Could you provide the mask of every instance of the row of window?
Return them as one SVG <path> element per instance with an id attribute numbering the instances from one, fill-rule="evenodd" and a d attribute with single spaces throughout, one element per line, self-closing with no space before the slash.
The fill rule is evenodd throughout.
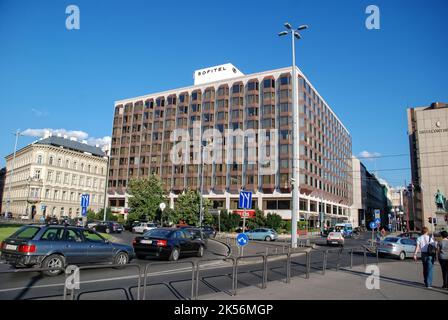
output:
<path id="1" fill-rule="evenodd" d="M 48 161 L 48 165 L 52 166 L 56 166 L 62 168 L 72 169 L 78 171 L 78 170 L 84 172 L 95 174 L 99 174 L 103 175 L 106 167 L 100 166 L 102 167 L 95 166 L 88 164 L 80 163 L 76 160 L 72 161 L 68 159 L 64 159 L 60 157 L 56 159 L 56 157 L 50 155 Z M 44 165 L 44 156 L 39 154 L 37 157 L 36 161 L 38 165 Z"/>

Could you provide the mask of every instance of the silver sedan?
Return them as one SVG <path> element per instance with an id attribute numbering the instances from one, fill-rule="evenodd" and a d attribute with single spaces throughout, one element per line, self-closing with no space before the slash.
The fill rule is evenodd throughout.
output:
<path id="1" fill-rule="evenodd" d="M 386 255 L 393 256 L 401 260 L 403 260 L 409 257 L 413 257 L 415 251 L 416 245 L 416 240 L 414 239 L 395 237 L 387 237 L 381 241 L 378 247 L 378 251 L 379 255 Z"/>

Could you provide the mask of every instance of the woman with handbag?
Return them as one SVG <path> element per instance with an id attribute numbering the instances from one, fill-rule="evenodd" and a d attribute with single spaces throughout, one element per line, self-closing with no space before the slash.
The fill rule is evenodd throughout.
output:
<path id="1" fill-rule="evenodd" d="M 429 231 L 427 227 L 422 227 L 422 235 L 417 239 L 417 243 L 416 248 L 414 254 L 414 260 L 417 261 L 417 254 L 420 249 L 421 253 L 421 258 L 423 266 L 423 270 L 424 282 L 425 286 L 430 289 L 432 288 L 433 272 L 433 266 L 435 261 L 436 255 L 436 245 L 433 237 L 428 234 Z"/>

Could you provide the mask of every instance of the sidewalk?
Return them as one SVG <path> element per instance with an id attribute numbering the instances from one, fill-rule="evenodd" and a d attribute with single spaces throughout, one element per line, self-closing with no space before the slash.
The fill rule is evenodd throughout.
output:
<path id="1" fill-rule="evenodd" d="M 320 274 L 312 273 L 310 279 L 294 277 L 289 285 L 281 281 L 268 282 L 267 289 L 263 290 L 256 287 L 246 287 L 239 289 L 237 296 L 230 296 L 223 293 L 201 296 L 201 300 L 218 300 L 222 299 L 231 300 L 431 300 L 448 300 L 448 291 L 440 289 L 442 282 L 439 264 L 434 266 L 434 289 L 425 289 L 421 283 L 421 263 L 405 262 L 391 262 L 380 265 L 381 278 L 379 290 L 369 290 L 366 286 L 367 276 L 364 272 L 363 267 L 354 268 L 353 271 L 346 270 L 336 271 L 328 270 L 325 276 Z"/>

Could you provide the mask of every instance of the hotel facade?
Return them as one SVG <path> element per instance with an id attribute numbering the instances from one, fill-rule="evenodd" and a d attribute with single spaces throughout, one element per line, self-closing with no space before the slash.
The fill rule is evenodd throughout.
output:
<path id="1" fill-rule="evenodd" d="M 195 82 L 193 86 L 119 101 L 115 102 L 108 190 L 109 204 L 115 213 L 126 213 L 128 209 L 127 185 L 131 179 L 146 178 L 153 174 L 161 177 L 172 208 L 178 195 L 188 188 L 194 190 L 202 190 L 204 197 L 211 200 L 215 209 L 226 209 L 230 212 L 238 212 L 238 197 L 241 189 L 253 192 L 253 208 L 258 207 L 266 213 L 277 213 L 285 219 L 291 219 L 292 197 L 292 122 L 293 118 L 292 105 L 291 67 L 246 75 L 230 64 L 196 71 L 194 75 Z M 352 203 L 352 144 L 350 134 L 329 106 L 297 67 L 297 76 L 300 134 L 298 147 L 300 151 L 300 189 L 299 218 L 309 220 L 311 226 L 317 226 L 321 212 L 327 224 L 351 220 L 349 209 Z"/>
<path id="2" fill-rule="evenodd" d="M 435 102 L 428 106 L 412 108 L 407 109 L 408 123 L 408 133 L 410 148 L 412 175 L 412 184 L 410 190 L 412 204 L 415 220 L 415 228 L 419 230 L 424 226 L 432 228 L 429 218 L 436 219 L 435 229 L 448 229 L 448 202 L 445 202 L 444 206 L 437 207 L 436 202 L 436 194 L 439 193 L 445 197 L 445 200 L 448 196 L 448 103 Z"/>

